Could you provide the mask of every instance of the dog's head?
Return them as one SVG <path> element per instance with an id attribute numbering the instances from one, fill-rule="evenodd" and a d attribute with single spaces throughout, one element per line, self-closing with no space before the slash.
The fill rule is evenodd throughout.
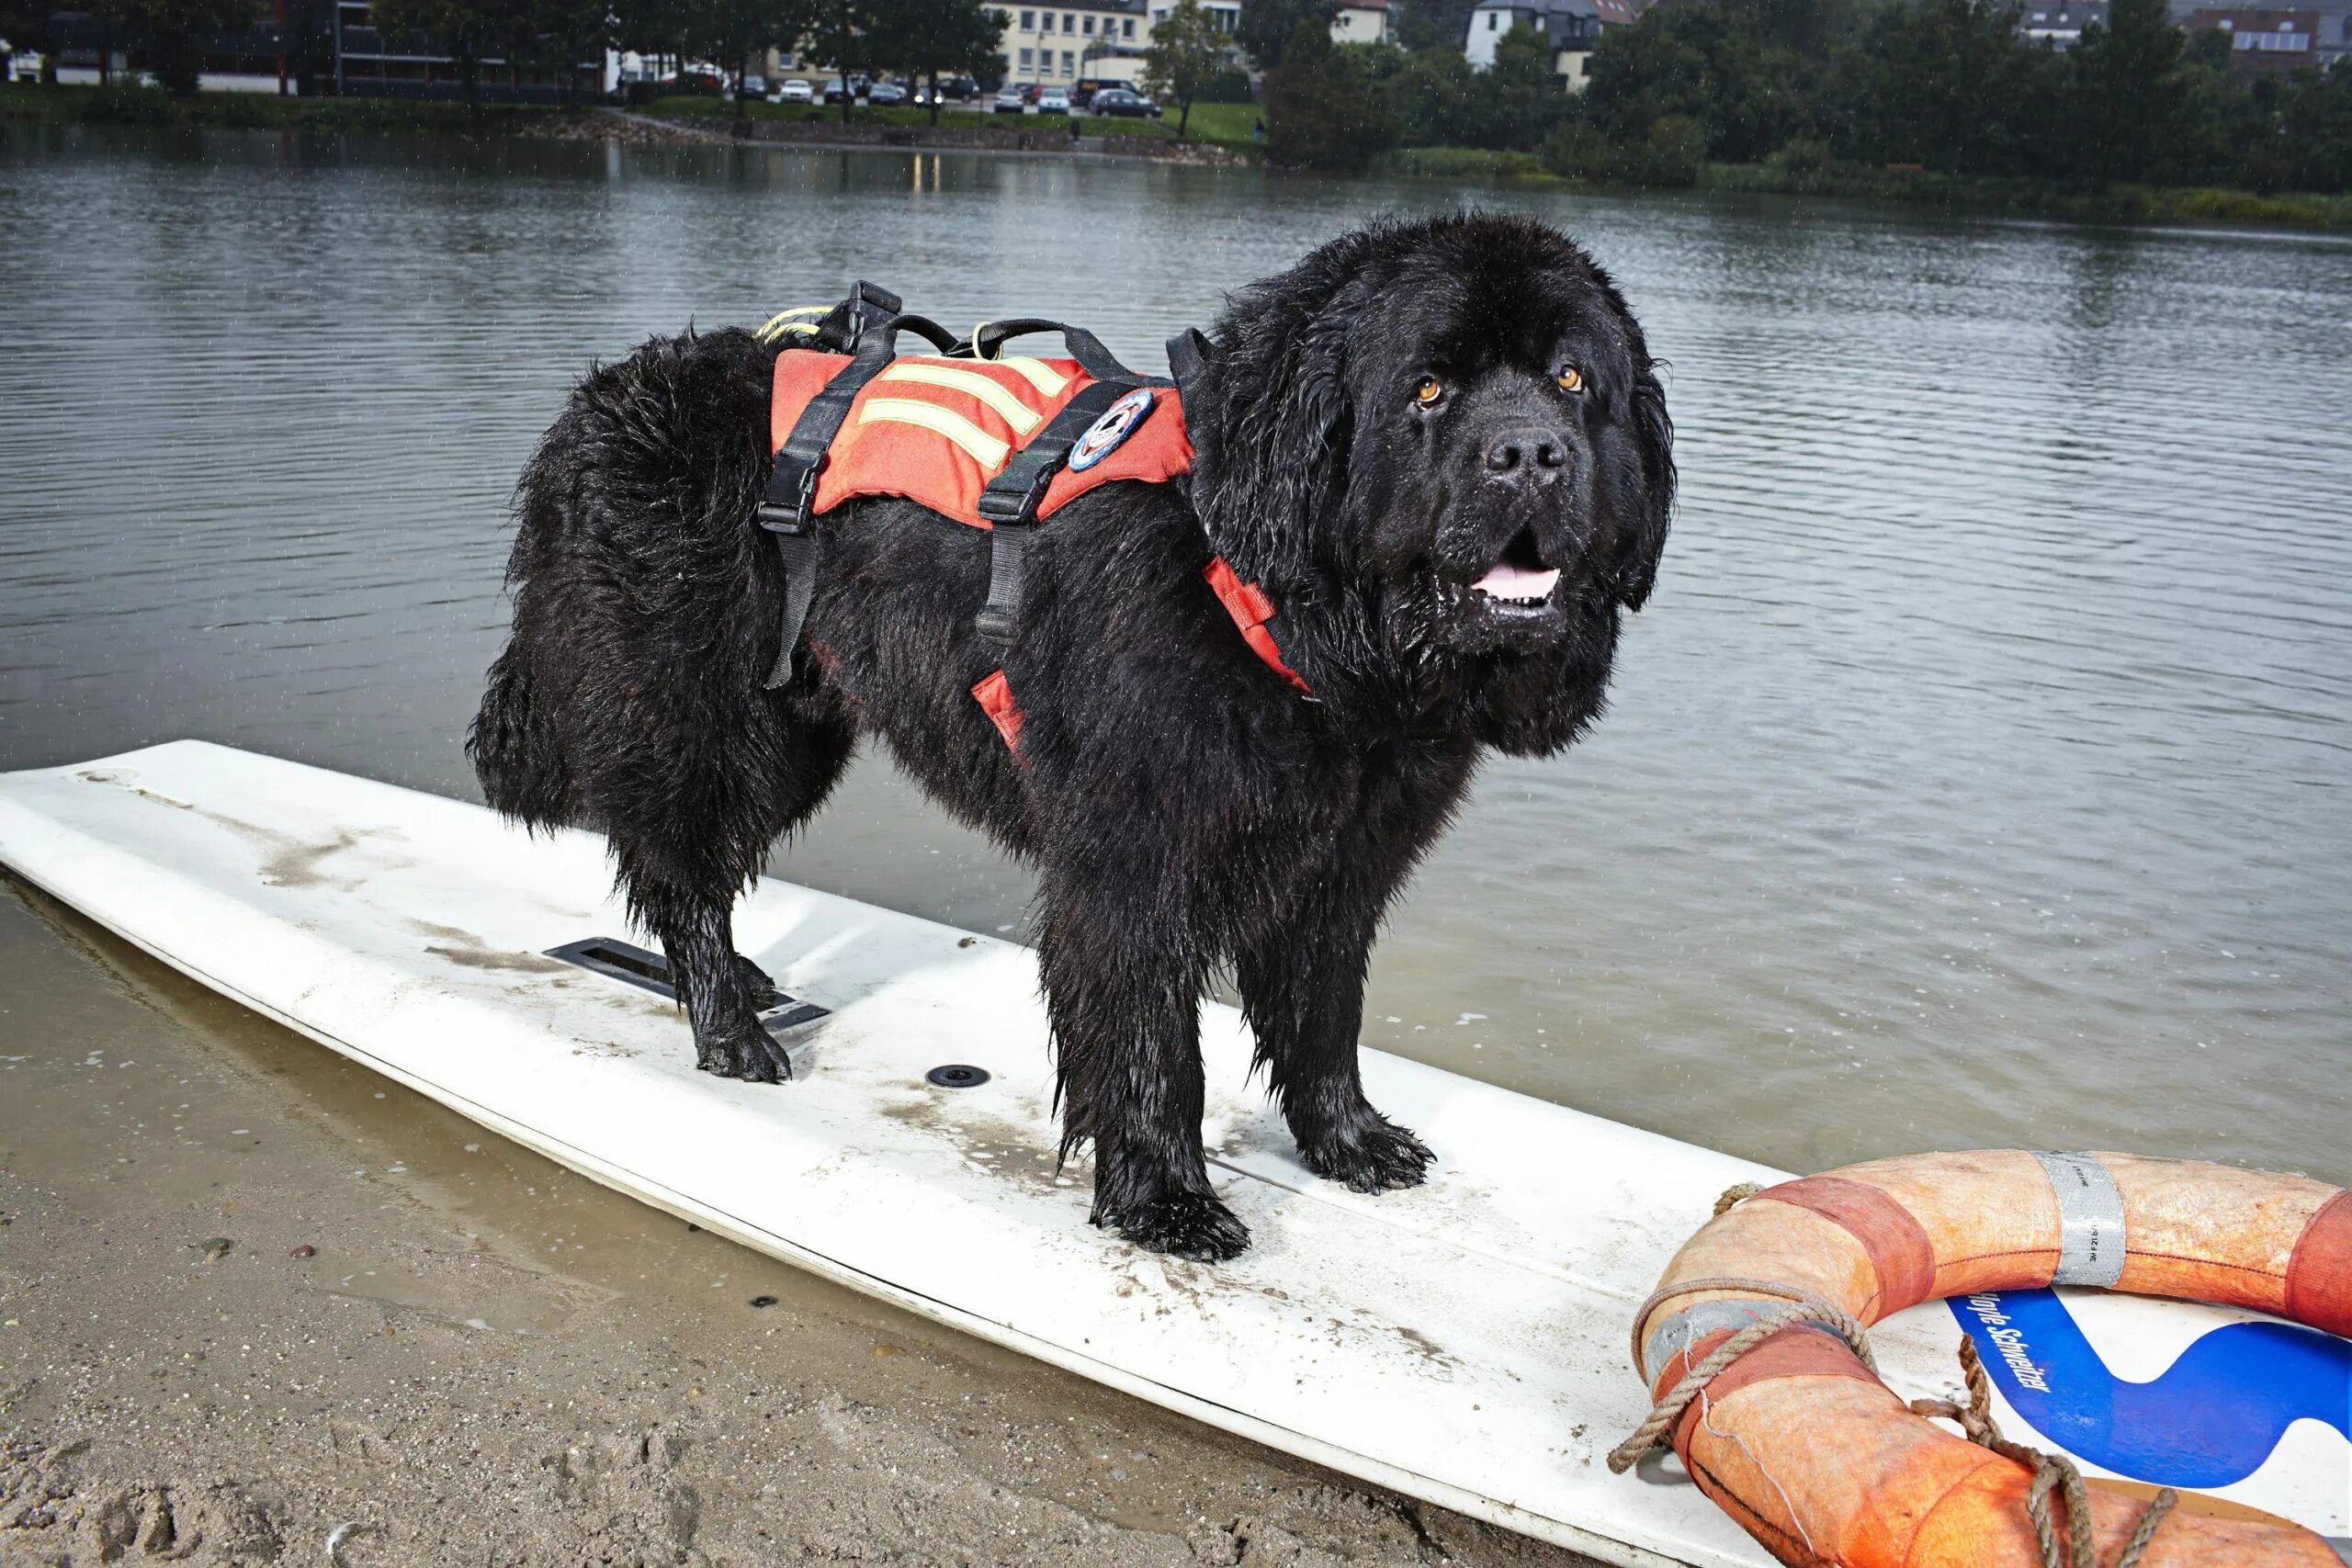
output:
<path id="1" fill-rule="evenodd" d="M 1602 677 L 1619 609 L 1638 609 L 1651 591 L 1676 485 L 1669 418 L 1642 332 L 1606 274 L 1564 235 L 1524 219 L 1468 215 L 1359 231 L 1241 294 L 1216 332 L 1200 410 L 1188 409 L 1201 449 L 1193 493 L 1213 544 L 1242 575 L 1277 594 L 1353 593 L 1373 619 L 1373 639 L 1419 662 L 1452 665 L 1467 683 L 1463 694 L 1540 705 L 1530 661 L 1571 684 L 1589 684 L 1596 641 Z M 1589 714 L 1562 716 L 1573 730 Z"/>

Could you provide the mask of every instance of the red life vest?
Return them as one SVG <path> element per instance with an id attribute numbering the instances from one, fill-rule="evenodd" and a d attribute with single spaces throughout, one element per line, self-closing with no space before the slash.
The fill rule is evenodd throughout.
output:
<path id="1" fill-rule="evenodd" d="M 861 389 L 818 477 L 813 511 L 820 515 L 859 497 L 888 495 L 906 498 L 971 526 L 989 528 L 978 509 L 981 490 L 1023 443 L 1094 381 L 1072 359 L 1012 356 L 993 360 L 900 355 Z M 1193 457 L 1174 388 L 1138 388 L 1133 397 L 1148 401 L 1148 412 L 1129 409 L 1111 447 L 1081 468 L 1080 452 L 1054 477 L 1035 511 L 1039 521 L 1100 484 L 1122 480 L 1162 483 L 1188 472 Z M 776 358 L 771 416 L 772 448 L 781 448 L 811 400 L 852 362 L 846 355 L 788 348 Z"/>
<path id="2" fill-rule="evenodd" d="M 860 497 L 899 496 L 978 529 L 992 527 L 978 509 L 983 490 L 1028 440 L 1095 381 L 1074 359 L 1012 356 L 994 358 L 899 355 L 859 389 L 816 474 L 810 513 L 820 515 Z M 1193 455 L 1176 388 L 1139 386 L 1114 403 L 1080 440 L 1036 502 L 1038 522 L 1100 485 L 1118 481 L 1165 483 L 1189 471 Z M 781 450 L 813 399 L 853 362 L 847 355 L 793 347 L 775 359 L 771 412 L 771 450 Z M 1304 694 L 1307 683 L 1285 663 L 1267 624 L 1277 611 L 1257 584 L 1244 582 L 1219 556 L 1204 571 L 1205 580 L 1256 656 Z M 1009 748 L 1016 750 L 1022 717 L 1004 672 L 999 669 L 971 689 Z"/>

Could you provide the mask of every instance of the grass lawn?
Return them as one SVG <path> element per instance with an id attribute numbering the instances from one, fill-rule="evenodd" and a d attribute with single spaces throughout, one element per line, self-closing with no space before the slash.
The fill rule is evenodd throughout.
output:
<path id="1" fill-rule="evenodd" d="M 1255 147 L 1254 129 L 1262 117 L 1261 105 L 1196 103 L 1191 108 L 1187 139 L 1242 149 Z M 1179 120 L 1179 109 L 1170 106 L 1162 110 L 1162 121 L 1172 135 Z"/>

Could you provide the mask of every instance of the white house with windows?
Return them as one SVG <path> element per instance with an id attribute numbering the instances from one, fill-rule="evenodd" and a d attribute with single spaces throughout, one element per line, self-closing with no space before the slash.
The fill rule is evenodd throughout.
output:
<path id="1" fill-rule="evenodd" d="M 1590 59 L 1605 28 L 1630 24 L 1634 18 L 1630 0 L 1487 0 L 1471 11 L 1465 42 L 1465 56 L 1480 71 L 1492 68 L 1499 41 L 1516 26 L 1525 25 L 1543 36 L 1551 48 L 1554 73 L 1568 91 L 1580 91 L 1587 81 Z"/>
<path id="2" fill-rule="evenodd" d="M 1330 38 L 1338 43 L 1367 43 L 1385 40 L 1392 36 L 1391 8 L 1388 0 L 1344 0 L 1330 23 Z"/>
<path id="3" fill-rule="evenodd" d="M 1139 78 L 1151 34 L 1152 15 L 1143 0 L 1066 0 L 1048 6 L 1008 5 L 998 8 L 1008 18 L 1001 47 L 1007 83 L 1070 86 L 1081 82 L 1132 84 Z"/>

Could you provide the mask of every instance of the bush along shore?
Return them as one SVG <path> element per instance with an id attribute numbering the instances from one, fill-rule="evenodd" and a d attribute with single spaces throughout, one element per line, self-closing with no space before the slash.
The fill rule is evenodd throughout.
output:
<path id="1" fill-rule="evenodd" d="M 2163 0 L 2120 0 L 2064 53 L 2024 35 L 2013 0 L 1725 0 L 1656 7 L 1600 37 L 1581 93 L 1557 91 L 1550 42 L 1523 26 L 1502 35 L 1485 71 L 1465 62 L 1444 0 L 1402 0 L 1396 42 L 1335 44 L 1319 26 L 1301 26 L 1262 82 L 1270 161 L 1324 172 L 1368 169 L 1461 179 L 1558 177 L 1610 187 L 1739 190 L 2035 212 L 2094 220 L 2222 221 L 2345 228 L 2352 197 L 2352 69 L 2248 76 L 2232 68 L 2229 34 L 2172 26 Z"/>
<path id="2" fill-rule="evenodd" d="M 2095 188 L 2043 180 L 1954 175 L 1914 168 L 1885 168 L 1775 158 L 1751 164 L 1699 162 L 1657 178 L 1588 170 L 1553 147 L 1541 153 L 1458 147 L 1400 148 L 1379 155 L 1369 164 L 1372 174 L 1389 177 L 1541 185 L 1610 191 L 1710 191 L 1902 204 L 1961 211 L 2044 216 L 2086 222 L 2203 223 L 2352 231 L 2352 197 L 2284 193 L 2266 195 L 2229 187 L 2114 185 Z"/>

